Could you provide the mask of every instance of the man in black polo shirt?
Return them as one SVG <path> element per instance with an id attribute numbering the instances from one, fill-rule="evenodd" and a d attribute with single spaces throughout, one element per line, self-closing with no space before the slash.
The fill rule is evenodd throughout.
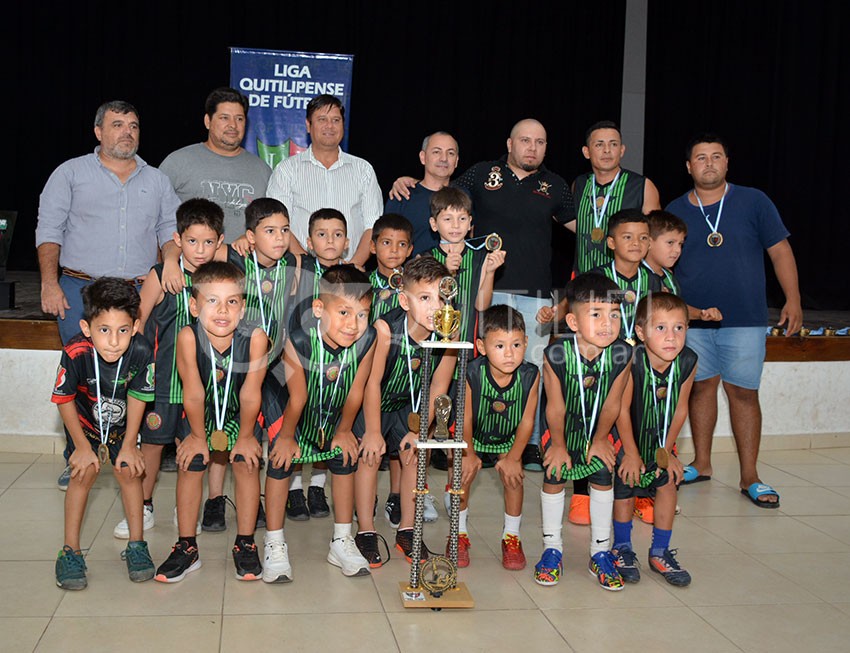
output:
<path id="1" fill-rule="evenodd" d="M 527 325 L 537 325 L 527 330 L 529 340 L 526 359 L 541 366 L 543 350 L 548 345 L 548 331 L 536 322 L 537 310 L 551 303 L 551 288 L 552 220 L 564 225 L 575 220 L 572 194 L 566 181 L 542 166 L 547 144 L 545 128 L 538 120 L 524 119 L 514 125 L 507 140 L 507 154 L 498 160 L 476 163 L 452 183 L 466 191 L 473 200 L 473 227 L 476 237 L 495 232 L 501 236 L 507 256 L 504 264 L 496 274 L 492 304 L 506 304 L 515 308 L 522 314 Z M 525 468 L 542 471 L 539 458 L 539 433 L 537 424 L 523 458 Z M 394 185 L 390 197 L 407 197 L 416 180 L 401 177 Z"/>

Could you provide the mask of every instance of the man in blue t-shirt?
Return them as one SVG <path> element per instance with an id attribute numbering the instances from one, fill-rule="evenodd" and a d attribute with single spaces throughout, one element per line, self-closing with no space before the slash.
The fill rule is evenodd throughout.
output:
<path id="1" fill-rule="evenodd" d="M 684 484 L 710 479 L 712 471 L 710 456 L 717 411 L 717 389 L 721 380 L 729 402 L 731 423 L 739 456 L 741 473 L 740 491 L 760 508 L 778 508 L 779 494 L 758 478 L 757 463 L 761 433 L 761 412 L 758 393 L 765 354 L 765 329 L 768 320 L 763 253 L 767 251 L 786 300 L 778 323 L 786 326 L 786 336 L 796 333 L 802 324 L 802 312 L 795 259 L 788 239 L 789 233 L 770 199 L 760 190 L 727 183 L 728 147 L 722 139 L 712 134 L 702 134 L 688 145 L 686 167 L 694 182 L 694 188 L 668 205 L 667 210 L 684 220 L 688 227 L 688 234 L 676 272 L 684 299 L 691 305 L 718 306 L 723 316 L 721 323 L 691 322 L 686 343 L 699 355 L 699 364 L 689 404 L 695 455 L 693 462 L 685 468 Z"/>
<path id="2" fill-rule="evenodd" d="M 447 132 L 439 131 L 425 137 L 419 157 L 424 167 L 424 177 L 410 189 L 409 198 L 391 199 L 386 202 L 384 214 L 395 213 L 406 217 L 413 226 L 413 248 L 411 259 L 419 254 L 428 252 L 439 243 L 438 235 L 431 228 L 429 221 L 431 217 L 430 208 L 430 200 L 433 193 L 448 185 L 459 161 L 459 149 L 457 141 Z"/>

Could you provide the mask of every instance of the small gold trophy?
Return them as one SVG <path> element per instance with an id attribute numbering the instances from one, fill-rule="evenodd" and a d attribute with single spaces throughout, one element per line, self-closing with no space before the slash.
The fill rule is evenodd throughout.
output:
<path id="1" fill-rule="evenodd" d="M 434 398 L 435 427 L 434 438 L 439 441 L 447 440 L 450 436 L 448 429 L 448 422 L 452 406 L 452 402 L 449 396 L 445 394 L 441 394 Z"/>
<path id="2" fill-rule="evenodd" d="M 435 331 L 441 336 L 441 342 L 451 342 L 452 337 L 459 328 L 461 319 L 461 312 L 451 306 L 451 301 L 457 296 L 458 290 L 458 284 L 454 277 L 447 276 L 440 281 L 439 288 L 439 293 L 445 305 L 434 312 Z"/>

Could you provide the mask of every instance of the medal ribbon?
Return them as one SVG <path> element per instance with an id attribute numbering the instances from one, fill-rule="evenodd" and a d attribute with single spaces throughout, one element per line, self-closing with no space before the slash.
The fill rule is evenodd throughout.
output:
<path id="1" fill-rule="evenodd" d="M 212 343 L 209 343 L 210 356 L 212 363 L 211 375 L 213 384 L 214 394 L 213 392 L 216 430 L 224 431 L 224 425 L 231 381 L 233 365 L 233 352 L 231 347 L 231 355 L 229 359 L 224 390 L 224 396 L 221 403 L 221 411 L 218 395 L 217 376 L 216 372 L 217 368 L 215 354 Z"/>
<path id="2" fill-rule="evenodd" d="M 726 183 L 723 195 L 720 201 L 716 220 L 713 226 L 708 215 L 705 211 L 699 195 L 695 189 L 693 191 L 698 203 L 699 209 L 712 233 L 719 233 L 718 229 L 721 219 L 725 198 L 728 191 L 728 183 Z"/>
<path id="3" fill-rule="evenodd" d="M 273 289 L 270 307 L 270 313 L 268 323 L 265 318 L 264 301 L 260 278 L 260 268 L 256 252 L 252 252 L 255 269 L 255 278 L 257 289 L 261 320 L 262 329 L 268 336 L 270 331 L 273 318 L 273 308 L 276 304 L 276 298 L 278 285 L 280 264 L 280 259 L 276 263 L 274 273 L 274 278 Z"/>
<path id="4" fill-rule="evenodd" d="M 604 219 L 606 211 L 613 189 L 619 178 L 622 170 L 619 170 L 609 186 L 604 198 L 603 204 L 598 213 L 597 210 L 596 202 L 597 198 L 597 189 L 595 179 L 595 174 L 591 175 L 591 189 L 593 198 L 591 204 L 594 216 L 594 228 L 601 228 L 602 220 Z"/>
<path id="5" fill-rule="evenodd" d="M 97 394 L 97 402 L 100 439 L 102 445 L 106 445 L 108 440 L 109 431 L 111 426 L 113 412 L 111 409 L 108 417 L 106 429 L 103 429 L 102 400 L 98 357 L 97 350 L 93 348 L 93 353 Z M 114 405 L 114 401 L 117 390 L 118 382 L 123 359 L 123 354 L 118 362 L 110 405 Z"/>
<path id="6" fill-rule="evenodd" d="M 179 256 L 179 263 L 181 271 L 183 275 L 184 281 L 184 285 L 181 291 L 184 301 L 184 307 L 186 315 L 187 324 L 191 324 L 191 318 L 189 310 L 189 294 L 185 282 L 186 274 L 184 266 L 183 255 Z"/>
<path id="7" fill-rule="evenodd" d="M 674 379 L 678 374 L 678 360 L 674 360 L 671 364 L 666 383 L 667 385 L 663 426 L 659 431 L 659 444 L 662 448 L 666 448 L 667 435 L 669 424 L 671 402 L 673 391 L 673 383 Z M 657 425 L 661 421 L 657 406 L 656 383 L 655 374 L 649 362 L 649 358 L 648 353 L 644 352 L 644 358 L 645 372 L 650 376 L 653 395 L 653 411 L 655 415 Z"/>
<path id="8" fill-rule="evenodd" d="M 583 422 L 586 440 L 589 445 L 593 435 L 597 416 L 601 392 L 597 390 L 592 410 L 590 424 L 588 428 L 585 401 L 585 397 L 584 378 L 582 372 L 581 355 L 578 346 L 576 338 L 573 339 L 574 350 L 577 367 L 576 372 L 576 376 L 578 384 Z M 606 357 L 610 353 L 607 347 L 603 352 L 600 362 L 600 368 L 604 369 L 606 362 Z"/>
<path id="9" fill-rule="evenodd" d="M 635 321 L 636 319 L 636 305 L 640 298 L 642 287 L 642 280 L 640 267 L 637 274 L 637 280 L 635 303 L 635 311 L 632 313 L 631 324 L 629 324 L 626 318 L 626 312 L 624 309 L 623 303 L 620 303 L 620 308 L 622 321 L 625 331 L 626 339 L 633 339 Z M 619 274 L 617 273 L 614 260 L 611 264 L 611 270 L 614 278 L 613 279 L 620 288 L 619 278 L 620 280 Z"/>
<path id="10" fill-rule="evenodd" d="M 319 431 L 323 432 L 331 414 L 334 400 L 338 387 L 341 378 L 350 352 L 350 348 L 346 348 L 340 360 L 340 367 L 328 404 L 328 410 L 326 414 L 324 412 L 323 390 L 324 368 L 324 355 L 326 351 L 322 340 L 321 333 L 320 322 L 317 322 L 316 327 L 321 353 L 319 357 L 319 370 L 320 374 L 319 381 L 319 416 L 320 422 Z"/>
<path id="11" fill-rule="evenodd" d="M 406 317 L 403 324 L 404 330 L 404 348 L 407 360 L 407 366 L 409 383 L 411 400 L 412 412 L 418 413 L 421 399 L 421 393 L 414 399 L 413 378 L 412 369 L 410 348 L 408 328 L 408 318 Z M 432 342 L 435 338 L 435 333 L 432 331 L 430 339 Z"/>

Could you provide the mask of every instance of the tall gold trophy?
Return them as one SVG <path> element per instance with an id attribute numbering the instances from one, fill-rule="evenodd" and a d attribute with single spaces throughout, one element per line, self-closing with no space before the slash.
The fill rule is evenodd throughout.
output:
<path id="1" fill-rule="evenodd" d="M 420 342 L 424 355 L 421 366 L 422 382 L 420 394 L 419 437 L 417 444 L 417 479 L 415 493 L 414 529 L 409 582 L 399 582 L 399 588 L 404 608 L 429 608 L 436 611 L 446 608 L 473 608 L 474 602 L 465 584 L 457 580 L 457 550 L 461 488 L 461 464 L 453 466 L 448 556 L 430 555 L 427 561 L 420 563 L 421 558 L 425 495 L 429 492 L 426 486 L 427 449 L 439 448 L 460 451 L 466 447 L 463 436 L 466 383 L 458 383 L 457 397 L 453 407 L 452 397 L 441 395 L 434 398 L 435 427 L 434 437 L 429 439 L 430 408 L 429 404 L 432 355 L 433 349 L 453 349 L 458 351 L 458 379 L 465 379 L 468 353 L 473 348 L 472 343 L 454 340 L 461 323 L 461 312 L 452 306 L 452 300 L 457 296 L 458 286 L 455 277 L 444 277 L 440 283 L 440 295 L 445 305 L 434 312 L 435 330 L 441 340 Z M 448 428 L 452 407 L 455 411 L 455 432 L 452 438 Z"/>

